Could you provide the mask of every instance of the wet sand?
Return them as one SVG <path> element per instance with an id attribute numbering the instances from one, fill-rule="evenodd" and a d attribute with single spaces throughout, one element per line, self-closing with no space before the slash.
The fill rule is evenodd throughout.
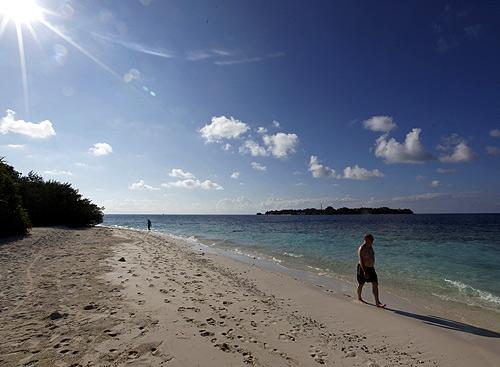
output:
<path id="1" fill-rule="evenodd" d="M 246 365 L 269 366 L 313 366 L 321 364 L 332 366 L 496 366 L 500 357 L 500 333 L 433 316 L 400 305 L 384 310 L 355 302 L 350 295 L 247 263 L 193 249 L 184 242 L 157 234 L 118 229 L 98 228 L 79 230 L 36 228 L 29 238 L 0 242 L 0 366 L 239 366 Z"/>

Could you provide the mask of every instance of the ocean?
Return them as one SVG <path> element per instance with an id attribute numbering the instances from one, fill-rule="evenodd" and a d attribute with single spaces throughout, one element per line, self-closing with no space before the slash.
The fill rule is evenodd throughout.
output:
<path id="1" fill-rule="evenodd" d="M 318 276 L 334 278 L 354 284 L 357 259 L 357 249 L 365 233 L 372 233 L 375 238 L 376 267 L 381 288 L 405 299 L 418 300 L 424 304 L 431 304 L 444 310 L 454 307 L 458 314 L 468 310 L 478 313 L 485 312 L 500 315 L 500 214 L 415 214 L 411 215 L 347 215 L 323 216 L 191 215 L 105 215 L 103 225 L 145 230 L 147 219 L 152 221 L 152 230 L 180 237 L 212 247 L 273 262 L 279 266 L 313 272 Z"/>

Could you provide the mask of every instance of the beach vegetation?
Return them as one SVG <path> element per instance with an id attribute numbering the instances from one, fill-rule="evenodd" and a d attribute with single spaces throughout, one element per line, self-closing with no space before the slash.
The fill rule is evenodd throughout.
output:
<path id="1" fill-rule="evenodd" d="M 0 163 L 0 219 L 0 236 L 23 235 L 27 233 L 31 225 L 36 226 L 57 226 L 80 227 L 96 225 L 103 221 L 103 209 L 82 196 L 77 189 L 73 188 L 70 183 L 63 183 L 53 180 L 45 180 L 39 175 L 32 171 L 27 176 L 23 176 L 12 167 L 7 164 L 1 158 Z"/>
<path id="2" fill-rule="evenodd" d="M 22 206 L 22 199 L 19 191 L 19 180 L 20 174 L 11 166 L 4 162 L 4 158 L 0 158 L 0 236 L 23 235 L 27 234 L 30 227 L 31 226 L 27 212 Z"/>

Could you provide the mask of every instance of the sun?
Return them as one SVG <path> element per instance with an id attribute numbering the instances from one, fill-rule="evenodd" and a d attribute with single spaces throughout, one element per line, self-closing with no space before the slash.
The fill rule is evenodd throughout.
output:
<path id="1" fill-rule="evenodd" d="M 56 26 L 51 23 L 46 17 L 58 14 L 51 10 L 38 5 L 36 0 L 0 0 L 0 41 L 4 32 L 10 24 L 14 26 L 15 31 L 17 38 L 19 57 L 19 63 L 21 74 L 24 104 L 25 104 L 25 112 L 29 117 L 29 102 L 28 77 L 25 46 L 25 32 L 28 31 L 42 50 L 42 45 L 37 36 L 38 32 L 48 29 L 60 38 L 67 42 L 102 68 L 118 79 L 123 79 L 120 75 L 75 41 Z M 40 26 L 35 30 L 35 23 Z"/>
<path id="2" fill-rule="evenodd" d="M 0 14 L 9 20 L 11 20 L 17 24 L 29 24 L 34 21 L 42 19 L 43 13 L 42 8 L 38 6 L 34 0 L 0 0 Z"/>

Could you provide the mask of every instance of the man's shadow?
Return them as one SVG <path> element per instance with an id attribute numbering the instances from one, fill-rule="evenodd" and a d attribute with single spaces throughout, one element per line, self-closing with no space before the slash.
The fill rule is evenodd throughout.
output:
<path id="1" fill-rule="evenodd" d="M 452 320 L 437 316 L 429 315 L 423 315 L 400 310 L 387 307 L 383 309 L 394 312 L 395 314 L 415 319 L 422 321 L 426 324 L 444 328 L 448 329 L 485 337 L 500 338 L 500 333 L 490 330 L 478 327 L 464 323 Z M 362 303 L 376 307 L 374 304 L 364 301 Z"/>

